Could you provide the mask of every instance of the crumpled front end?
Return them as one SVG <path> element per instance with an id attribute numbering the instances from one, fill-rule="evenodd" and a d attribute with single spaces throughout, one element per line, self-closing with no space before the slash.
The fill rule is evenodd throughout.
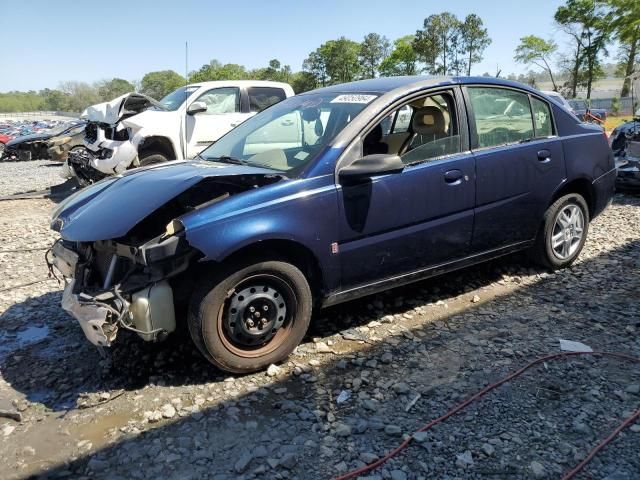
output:
<path id="1" fill-rule="evenodd" d="M 48 255 L 49 268 L 64 278 L 66 285 L 62 306 L 79 322 L 88 339 L 97 346 L 111 346 L 120 329 L 132 330 L 148 341 L 160 340 L 177 328 L 174 304 L 186 302 L 196 285 L 199 261 L 205 258 L 205 254 L 189 242 L 189 231 L 183 222 L 232 196 L 279 182 L 284 178 L 276 172 L 256 167 L 218 164 L 211 162 L 188 162 L 178 161 L 139 169 L 114 177 L 107 178 L 75 193 L 60 203 L 52 215 L 51 228 L 63 237 L 54 243 Z"/>
<path id="2" fill-rule="evenodd" d="M 77 320 L 89 341 L 97 346 L 110 346 L 116 338 L 118 331 L 122 328 L 136 332 L 146 341 L 156 341 L 164 338 L 176 328 L 173 290 L 169 282 L 171 278 L 186 270 L 196 252 L 188 246 L 180 234 L 166 234 L 138 246 L 112 241 L 88 242 L 71 242 L 59 240 L 53 245 L 48 256 L 50 268 L 64 277 L 66 285 L 61 306 Z"/>

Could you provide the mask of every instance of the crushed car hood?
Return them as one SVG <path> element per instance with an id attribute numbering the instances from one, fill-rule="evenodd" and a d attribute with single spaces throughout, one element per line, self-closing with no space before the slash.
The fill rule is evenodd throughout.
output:
<path id="1" fill-rule="evenodd" d="M 59 232 L 64 240 L 83 242 L 116 239 L 123 237 L 135 226 L 155 211 L 182 193 L 206 179 L 217 177 L 224 178 L 250 176 L 281 177 L 281 172 L 262 168 L 205 161 L 174 161 L 163 164 L 133 170 L 120 176 L 108 178 L 78 192 L 59 204 L 52 214 L 51 228 Z"/>
<path id="2" fill-rule="evenodd" d="M 127 93 L 110 101 L 91 106 L 84 110 L 80 117 L 92 122 L 103 123 L 113 125 L 117 123 L 122 119 L 135 115 L 152 106 L 166 111 L 165 107 L 154 99 L 145 95 L 137 93 Z"/>

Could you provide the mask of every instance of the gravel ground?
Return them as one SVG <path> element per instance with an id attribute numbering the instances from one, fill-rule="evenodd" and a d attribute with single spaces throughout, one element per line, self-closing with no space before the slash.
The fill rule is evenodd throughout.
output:
<path id="1" fill-rule="evenodd" d="M 64 180 L 60 175 L 61 169 L 61 163 L 47 160 L 35 160 L 26 162 L 4 162 L 0 163 L 0 197 L 6 196 L 12 194 L 44 189 L 53 185 L 63 184 Z"/>
<path id="2" fill-rule="evenodd" d="M 613 205 L 593 223 L 585 250 L 574 267 L 554 274 L 532 268 L 520 254 L 317 313 L 307 339 L 285 363 L 261 373 L 232 377 L 218 372 L 203 360 L 183 333 L 159 345 L 146 345 L 133 335 L 122 335 L 106 360 L 84 338 L 78 325 L 59 308 L 60 286 L 48 276 L 41 256 L 54 237 L 46 225 L 53 204 L 48 200 L 0 201 L 0 289 L 32 282 L 40 282 L 0 294 L 0 409 L 21 412 L 21 422 L 0 418 L 0 478 L 54 477 L 123 479 L 152 477 L 173 479 L 290 478 L 330 478 L 368 463 L 397 445 L 408 435 L 478 390 L 543 354 L 559 352 L 559 338 L 581 341 L 596 349 L 640 355 L 640 197 L 617 195 Z M 372 479 L 492 479 L 559 478 L 627 416 L 640 407 L 640 366 L 599 357 L 549 361 L 503 386 L 419 438 L 393 460 L 367 475 Z M 640 478 L 640 422 L 620 434 L 577 478 L 615 480 Z M 11 178 L 9 170 L 26 164 L 0 164 L 0 178 Z"/>

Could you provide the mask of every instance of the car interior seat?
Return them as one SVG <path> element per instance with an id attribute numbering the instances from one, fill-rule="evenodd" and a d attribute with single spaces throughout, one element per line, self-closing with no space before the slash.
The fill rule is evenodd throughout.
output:
<path id="1" fill-rule="evenodd" d="M 363 156 L 374 154 L 387 154 L 389 151 L 389 145 L 381 141 L 382 140 L 383 132 L 381 124 L 377 124 L 373 129 L 365 138 L 363 142 Z"/>
<path id="2" fill-rule="evenodd" d="M 401 148 L 399 153 L 401 155 L 426 143 L 432 142 L 448 136 L 444 114 L 441 109 L 435 106 L 426 106 L 415 110 L 412 118 L 410 130 L 411 134 L 407 139 Z"/>

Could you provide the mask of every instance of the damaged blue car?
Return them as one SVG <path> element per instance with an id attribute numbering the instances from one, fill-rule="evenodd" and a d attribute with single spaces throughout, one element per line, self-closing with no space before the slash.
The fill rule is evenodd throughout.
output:
<path id="1" fill-rule="evenodd" d="M 49 253 L 50 262 L 67 280 L 61 306 L 76 318 L 90 342 L 103 347 L 112 345 L 121 329 L 132 330 L 148 341 L 160 341 L 185 322 L 196 345 L 209 361 L 228 372 L 251 372 L 285 359 L 304 338 L 314 309 L 395 287 L 520 250 L 528 250 L 534 260 L 554 270 L 574 263 L 586 240 L 589 224 L 611 202 L 616 174 L 612 154 L 600 128 L 586 124 L 536 90 L 514 82 L 490 78 L 395 77 L 375 79 L 328 87 L 286 99 L 249 119 L 207 148 L 194 161 L 176 161 L 131 171 L 99 182 L 67 198 L 54 212 L 50 226 L 61 235 Z"/>

